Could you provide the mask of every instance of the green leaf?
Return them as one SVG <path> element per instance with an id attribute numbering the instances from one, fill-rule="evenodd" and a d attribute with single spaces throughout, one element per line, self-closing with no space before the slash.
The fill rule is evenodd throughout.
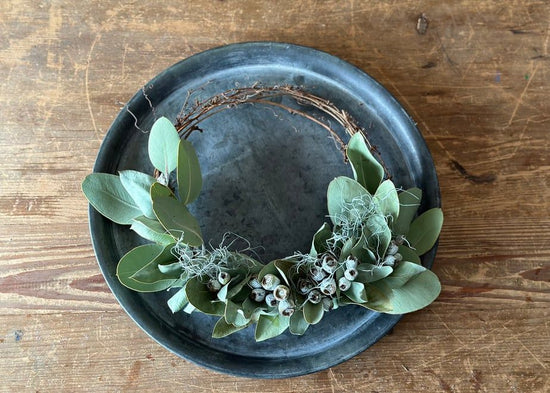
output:
<path id="1" fill-rule="evenodd" d="M 176 239 L 170 235 L 166 233 L 165 229 L 157 220 L 153 220 L 148 218 L 144 216 L 141 216 L 134 219 L 130 228 L 143 238 L 154 242 L 161 245 L 167 245 L 173 243 Z"/>
<path id="2" fill-rule="evenodd" d="M 200 246 L 203 242 L 199 225 L 195 217 L 191 215 L 184 204 L 171 197 L 162 196 L 153 198 L 153 209 L 159 221 L 166 230 L 175 238 L 180 238 L 183 234 L 183 241 L 191 246 Z"/>
<path id="3" fill-rule="evenodd" d="M 179 143 L 178 155 L 177 172 L 178 191 L 180 199 L 184 204 L 188 204 L 196 200 L 202 187 L 202 177 L 199 162 L 195 150 L 190 142 L 182 138 Z"/>
<path id="4" fill-rule="evenodd" d="M 378 214 L 374 214 L 369 217 L 366 222 L 363 230 L 369 249 L 373 250 L 378 257 L 382 257 L 385 253 L 391 241 L 391 231 L 384 217 Z"/>
<path id="5" fill-rule="evenodd" d="M 243 311 L 239 308 L 237 304 L 229 300 L 226 302 L 224 316 L 227 323 L 238 327 L 241 326 L 246 326 L 250 322 L 248 318 L 246 318 Z"/>
<path id="6" fill-rule="evenodd" d="M 296 265 L 293 261 L 279 259 L 274 261 L 274 266 L 276 267 L 277 271 L 279 274 L 283 279 L 287 286 L 291 286 L 290 280 L 292 275 L 296 273 L 295 269 Z"/>
<path id="7" fill-rule="evenodd" d="M 341 251 L 339 259 L 340 262 L 343 261 L 351 254 L 354 247 L 357 241 L 357 239 L 352 237 L 346 240 L 341 249 Z"/>
<path id="8" fill-rule="evenodd" d="M 158 182 L 156 182 L 151 185 L 150 192 L 151 200 L 154 200 L 155 198 L 162 197 L 170 197 L 175 198 L 175 196 L 171 189 L 164 185 Z"/>
<path id="9" fill-rule="evenodd" d="M 373 252 L 367 248 L 367 241 L 366 236 L 364 231 L 359 240 L 352 249 L 351 253 L 356 257 L 362 262 L 367 263 L 376 263 L 376 258 Z"/>
<path id="10" fill-rule="evenodd" d="M 372 198 L 366 189 L 354 180 L 344 176 L 340 176 L 331 181 L 328 187 L 327 194 L 327 202 L 329 215 L 334 225 L 338 225 L 341 221 L 341 220 L 349 217 L 349 210 L 352 205 L 352 201 L 357 200 L 363 200 L 361 205 L 368 206 Z"/>
<path id="11" fill-rule="evenodd" d="M 277 336 L 283 333 L 288 327 L 290 318 L 277 314 L 275 315 L 260 315 L 256 327 L 255 334 L 255 338 L 257 342 L 263 341 Z"/>
<path id="12" fill-rule="evenodd" d="M 390 293 L 392 310 L 386 312 L 392 314 L 402 314 L 412 312 L 424 308 L 433 302 L 438 296 L 441 290 L 441 285 L 436 275 L 428 269 L 412 277 L 402 286 L 398 288 L 392 288 L 386 283 L 386 279 L 373 284 L 379 286 L 379 288 L 387 294 Z"/>
<path id="13" fill-rule="evenodd" d="M 312 242 L 310 254 L 313 256 L 324 253 L 328 248 L 327 240 L 331 238 L 332 234 L 332 231 L 329 224 L 324 223 L 320 229 L 314 234 Z"/>
<path id="14" fill-rule="evenodd" d="M 184 273 L 184 270 L 180 262 L 173 262 L 175 263 L 165 264 L 159 264 L 157 268 L 161 271 L 160 272 L 166 275 L 170 275 L 176 277 L 181 278 L 182 273 Z"/>
<path id="15" fill-rule="evenodd" d="M 243 329 L 247 327 L 248 325 L 239 326 L 235 326 L 227 323 L 223 317 L 217 321 L 214 327 L 212 334 L 212 338 L 222 338 L 232 334 Z"/>
<path id="16" fill-rule="evenodd" d="M 306 302 L 303 308 L 304 319 L 308 323 L 313 325 L 318 323 L 322 319 L 324 312 L 323 307 L 321 302 L 314 304 L 310 302 Z"/>
<path id="17" fill-rule="evenodd" d="M 261 312 L 266 310 L 268 306 L 264 304 L 266 303 L 257 303 L 252 300 L 248 297 L 243 301 L 242 305 L 242 309 L 245 317 L 251 320 L 253 320 L 255 316 Z"/>
<path id="18" fill-rule="evenodd" d="M 347 297 L 357 304 L 366 303 L 368 300 L 365 290 L 365 286 L 363 283 L 355 281 L 351 283 L 351 288 L 344 292 L 344 293 Z"/>
<path id="19" fill-rule="evenodd" d="M 101 173 L 92 173 L 85 178 L 82 184 L 82 190 L 90 204 L 101 214 L 112 221 L 119 224 L 127 225 L 131 224 L 134 218 L 142 215 L 141 211 L 134 201 L 130 194 L 126 191 L 121 182 L 119 177 L 111 174 Z"/>
<path id="20" fill-rule="evenodd" d="M 441 230 L 443 222 L 443 214 L 441 208 L 432 208 L 419 216 L 411 223 L 407 238 L 407 239 L 411 246 L 419 256 L 422 255 L 431 249 L 437 240 Z"/>
<path id="21" fill-rule="evenodd" d="M 395 186 L 392 181 L 388 179 L 381 183 L 377 189 L 374 195 L 374 200 L 378 205 L 380 209 L 382 215 L 386 217 L 390 216 L 393 218 L 392 222 L 395 222 L 399 216 L 400 204 L 399 198 Z"/>
<path id="22" fill-rule="evenodd" d="M 169 307 L 173 314 L 183 309 L 188 303 L 187 296 L 186 297 L 185 287 L 183 287 L 176 292 L 167 302 L 168 307 Z"/>
<path id="23" fill-rule="evenodd" d="M 174 245 L 173 243 L 165 246 L 159 254 L 148 263 L 144 265 L 129 278 L 142 283 L 152 284 L 166 280 L 171 281 L 180 277 L 181 273 L 180 271 L 176 272 L 172 272 L 172 274 L 164 274 L 159 269 L 159 265 L 164 264 L 171 264 L 176 258 L 172 255 L 171 251 Z"/>
<path id="24" fill-rule="evenodd" d="M 372 194 L 374 194 L 384 176 L 384 169 L 371 153 L 363 137 L 360 133 L 355 133 L 350 139 L 347 148 L 347 155 L 351 163 L 355 179 Z"/>
<path id="25" fill-rule="evenodd" d="M 368 263 L 363 263 L 357 266 L 358 275 L 355 281 L 363 283 L 368 283 L 377 281 L 382 279 L 388 276 L 393 272 L 393 268 L 389 266 L 380 266 Z"/>
<path id="26" fill-rule="evenodd" d="M 177 131 L 172 123 L 165 117 L 160 117 L 153 125 L 149 136 L 148 145 L 148 149 L 149 157 L 154 167 L 163 173 L 168 174 L 177 167 L 178 148 L 180 139 Z"/>
<path id="27" fill-rule="evenodd" d="M 185 287 L 186 289 L 186 295 L 189 302 L 197 309 L 205 314 L 214 315 L 218 315 L 220 316 L 224 314 L 225 307 L 224 303 L 218 300 L 215 293 L 209 291 L 206 285 L 202 283 L 198 277 L 194 277 L 188 281 Z"/>
<path id="28" fill-rule="evenodd" d="M 398 252 L 402 255 L 403 259 L 401 260 L 411 262 L 418 264 L 421 264 L 421 260 L 419 256 L 415 253 L 415 251 L 404 245 L 400 245 L 398 248 Z"/>
<path id="29" fill-rule="evenodd" d="M 391 291 L 389 295 L 384 292 L 377 287 L 378 283 L 383 283 L 383 279 L 372 284 L 365 284 L 365 292 L 368 299 L 367 303 L 360 304 L 360 306 L 367 308 L 374 311 L 388 313 L 392 312 L 393 308 L 391 301 Z"/>
<path id="30" fill-rule="evenodd" d="M 291 334 L 298 335 L 303 335 L 308 328 L 310 324 L 305 320 L 304 316 L 303 309 L 295 311 L 290 318 L 289 326 L 289 330 Z"/>
<path id="31" fill-rule="evenodd" d="M 409 231 L 410 224 L 415 216 L 421 201 L 423 191 L 415 187 L 401 192 L 399 195 L 399 199 L 400 207 L 398 219 L 393 224 L 393 233 L 397 235 L 406 235 Z"/>
<path id="32" fill-rule="evenodd" d="M 119 173 L 121 183 L 133 199 L 135 203 L 146 217 L 151 219 L 155 218 L 152 207 L 152 202 L 150 194 L 150 189 L 153 183 L 155 183 L 155 178 L 147 174 L 132 170 L 126 170 Z"/>
<path id="33" fill-rule="evenodd" d="M 176 280 L 174 279 L 170 279 L 154 282 L 156 283 L 145 283 L 137 281 L 130 277 L 152 261 L 163 252 L 164 248 L 163 246 L 155 244 L 148 244 L 146 245 L 138 246 L 127 253 L 122 257 L 118 264 L 116 273 L 119 280 L 124 286 L 139 292 L 154 292 L 161 291 L 170 287 Z"/>
<path id="34" fill-rule="evenodd" d="M 393 289 L 402 287 L 410 280 L 415 276 L 427 270 L 427 269 L 420 265 L 416 264 L 412 262 L 403 261 L 398 263 L 394 269 L 391 275 L 385 278 L 385 283 Z"/>

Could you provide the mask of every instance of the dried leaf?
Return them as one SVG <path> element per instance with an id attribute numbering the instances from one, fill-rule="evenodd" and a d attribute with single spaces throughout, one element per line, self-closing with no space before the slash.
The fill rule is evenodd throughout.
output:
<path id="1" fill-rule="evenodd" d="M 263 341 L 267 339 L 275 337 L 281 334 L 288 328 L 290 319 L 291 318 L 287 317 L 277 314 L 275 315 L 260 315 L 260 316 L 257 322 L 255 333 L 255 338 L 257 342 Z"/>
<path id="2" fill-rule="evenodd" d="M 418 188 L 413 188 L 403 191 L 399 195 L 399 200 L 400 208 L 399 215 L 396 221 L 394 221 L 392 229 L 394 234 L 399 235 L 407 235 L 411 223 L 416 214 L 422 198 L 422 191 Z"/>
<path id="3" fill-rule="evenodd" d="M 199 162 L 195 150 L 190 142 L 182 138 L 179 143 L 177 167 L 177 171 L 178 193 L 181 201 L 186 205 L 196 200 L 202 187 L 202 177 Z"/>
<path id="4" fill-rule="evenodd" d="M 180 138 L 173 124 L 165 117 L 160 117 L 153 125 L 149 135 L 148 148 L 149 157 L 154 167 L 162 173 L 168 174 L 177 167 L 178 150 Z"/>
<path id="5" fill-rule="evenodd" d="M 190 214 L 185 205 L 172 197 L 160 196 L 153 199 L 153 209 L 159 221 L 166 230 L 175 238 L 181 238 L 183 235 L 183 242 L 193 246 L 200 246 L 203 242 L 199 225 L 195 217 Z"/>
<path id="6" fill-rule="evenodd" d="M 155 218 L 152 207 L 152 202 L 150 194 L 150 189 L 155 180 L 155 178 L 147 174 L 132 170 L 124 170 L 119 173 L 121 183 L 130 195 L 144 215 L 148 218 L 153 219 Z"/>
<path id="7" fill-rule="evenodd" d="M 432 208 L 419 216 L 411 223 L 407 238 L 407 239 L 411 246 L 419 256 L 422 255 L 430 250 L 436 242 L 441 230 L 443 222 L 443 214 L 441 208 Z"/>
<path id="8" fill-rule="evenodd" d="M 363 137 L 360 133 L 355 133 L 350 139 L 347 148 L 347 155 L 352 165 L 355 179 L 372 194 L 374 194 L 384 176 L 384 169 L 371 153 Z"/>
<path id="9" fill-rule="evenodd" d="M 386 217 L 391 216 L 392 218 L 392 222 L 395 222 L 399 216 L 400 204 L 399 198 L 395 186 L 392 181 L 388 179 L 381 183 L 377 189 L 374 195 L 374 201 L 378 204 L 381 214 Z"/>

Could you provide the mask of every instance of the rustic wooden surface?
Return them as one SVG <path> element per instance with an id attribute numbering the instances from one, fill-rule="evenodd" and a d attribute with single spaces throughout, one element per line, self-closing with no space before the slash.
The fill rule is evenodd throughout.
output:
<path id="1" fill-rule="evenodd" d="M 550 392 L 550 130 L 550 4 L 545 1 L 341 1 L 232 1 L 157 2 L 10 0 L 0 2 L 0 382 L 0 391 L 151 391 L 155 390 L 205 392 Z M 142 332 L 121 309 L 103 281 L 92 251 L 87 224 L 87 204 L 80 191 L 80 181 L 91 170 L 101 139 L 123 105 L 143 84 L 176 61 L 203 50 L 228 43 L 254 40 L 275 40 L 307 45 L 332 53 L 360 67 L 385 85 L 401 102 L 418 123 L 434 157 L 440 180 L 446 220 L 434 269 L 444 285 L 440 298 L 427 309 L 404 317 L 391 334 L 360 355 L 343 364 L 313 375 L 278 381 L 260 381 L 230 377 L 200 368 L 165 351 Z M 417 32 L 417 19 L 424 12 L 429 23 L 423 34 Z"/>

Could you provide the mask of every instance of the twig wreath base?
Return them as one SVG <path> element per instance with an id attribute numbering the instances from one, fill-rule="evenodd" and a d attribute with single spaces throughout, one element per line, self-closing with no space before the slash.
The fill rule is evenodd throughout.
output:
<path id="1" fill-rule="evenodd" d="M 156 169 L 154 176 L 131 170 L 120 171 L 119 175 L 92 173 L 83 180 L 82 189 L 90 204 L 101 214 L 117 224 L 127 225 L 150 243 L 132 249 L 122 257 L 117 266 L 117 275 L 122 285 L 139 292 L 174 291 L 167 305 L 174 312 L 199 312 L 220 317 L 212 333 L 213 337 L 220 338 L 255 324 L 255 337 L 258 342 L 280 335 L 288 329 L 292 334 L 303 335 L 309 327 L 320 322 L 324 314 L 344 305 L 358 305 L 380 313 L 401 314 L 418 310 L 428 305 L 440 294 L 440 284 L 436 275 L 421 265 L 420 256 L 429 251 L 437 240 L 444 219 L 440 208 L 434 208 L 417 215 L 422 196 L 421 189 L 398 190 L 390 179 L 390 174 L 376 150 L 366 139 L 366 134 L 350 115 L 327 100 L 295 87 L 287 86 L 253 86 L 225 91 L 188 107 L 187 101 L 174 124 L 162 116 L 153 124 L 148 141 L 149 158 Z M 335 141 L 352 167 L 354 178 L 339 176 L 328 185 L 327 198 L 329 223 L 324 223 L 313 236 L 310 251 L 297 253 L 263 264 L 255 259 L 251 248 L 234 251 L 233 244 L 238 235 L 227 235 L 218 247 L 207 247 L 203 240 L 199 224 L 186 207 L 198 198 L 202 187 L 202 178 L 198 158 L 192 145 L 187 139 L 192 132 L 201 131 L 200 122 L 220 112 L 242 104 L 270 105 L 304 117 L 326 129 Z M 276 99 L 283 96 L 294 99 L 298 105 L 314 107 L 337 122 L 351 137 L 346 144 L 327 121 L 295 108 L 283 104 Z M 175 170 L 177 186 L 171 189 L 168 180 Z"/>

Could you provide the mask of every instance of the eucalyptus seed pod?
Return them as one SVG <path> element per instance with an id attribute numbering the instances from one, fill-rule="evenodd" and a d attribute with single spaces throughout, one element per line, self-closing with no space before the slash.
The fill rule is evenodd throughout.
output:
<path id="1" fill-rule="evenodd" d="M 256 288 L 252 290 L 250 294 L 250 298 L 254 301 L 258 303 L 263 302 L 266 296 L 266 292 L 264 289 L 260 288 Z"/>
<path id="2" fill-rule="evenodd" d="M 334 307 L 334 303 L 332 298 L 328 297 L 323 297 L 322 300 L 323 311 L 331 311 Z"/>
<path id="3" fill-rule="evenodd" d="M 346 259 L 345 264 L 347 269 L 356 269 L 358 264 L 357 260 L 354 256 L 350 256 Z"/>
<path id="4" fill-rule="evenodd" d="M 336 291 L 336 283 L 334 279 L 332 278 L 327 278 L 321 282 L 320 285 L 320 291 L 325 295 L 333 295 Z"/>
<path id="5" fill-rule="evenodd" d="M 262 278 L 261 283 L 262 286 L 265 290 L 272 291 L 276 286 L 280 284 L 280 279 L 276 276 L 274 274 L 270 274 L 268 273 Z"/>
<path id="6" fill-rule="evenodd" d="M 327 254 L 323 257 L 322 264 L 322 269 L 326 272 L 330 274 L 334 272 L 337 269 L 338 265 L 338 261 L 332 256 L 328 254 Z"/>
<path id="7" fill-rule="evenodd" d="M 357 278 L 358 272 L 356 268 L 349 268 L 344 271 L 344 277 L 350 281 L 354 281 Z"/>
<path id="8" fill-rule="evenodd" d="M 314 304 L 316 304 L 320 302 L 322 298 L 321 294 L 318 290 L 314 289 L 315 290 L 311 290 L 308 294 L 308 301 L 309 301 Z"/>
<path id="9" fill-rule="evenodd" d="M 393 239 L 388 247 L 387 251 L 387 255 L 395 255 L 398 251 L 398 246 Z"/>
<path id="10" fill-rule="evenodd" d="M 324 270 L 323 269 L 316 266 L 314 266 L 310 268 L 310 276 L 314 281 L 319 282 L 323 280 L 326 276 L 326 274 Z"/>
<path id="11" fill-rule="evenodd" d="M 306 294 L 312 289 L 314 285 L 313 284 L 310 280 L 302 278 L 298 280 L 298 282 L 297 286 L 300 293 L 305 295 Z"/>
<path id="12" fill-rule="evenodd" d="M 248 282 L 248 286 L 253 289 L 257 289 L 262 287 L 261 284 L 257 278 L 257 275 L 252 275 L 254 276 L 251 276 Z"/>
<path id="13" fill-rule="evenodd" d="M 219 271 L 218 278 L 217 276 L 219 282 L 222 286 L 228 284 L 231 278 L 230 274 L 226 272 L 221 271 L 220 273 Z"/>
<path id="14" fill-rule="evenodd" d="M 265 297 L 265 302 L 269 307 L 273 307 L 277 306 L 278 301 L 277 300 L 274 296 L 273 293 L 268 293 Z"/>
<path id="15" fill-rule="evenodd" d="M 278 305 L 278 310 L 281 315 L 286 316 L 291 316 L 294 312 L 295 311 L 294 307 L 294 303 L 289 299 L 288 300 L 284 300 L 279 302 Z"/>
<path id="16" fill-rule="evenodd" d="M 288 286 L 280 284 L 273 290 L 273 294 L 275 298 L 279 301 L 282 301 L 287 299 L 288 298 L 290 294 L 290 290 Z"/>
<path id="17" fill-rule="evenodd" d="M 398 253 L 397 253 L 395 254 L 394 255 L 395 260 L 396 262 L 400 262 L 404 259 L 403 258 L 402 254 Z"/>
<path id="18" fill-rule="evenodd" d="M 351 286 L 351 281 L 345 277 L 341 277 L 338 282 L 338 286 L 341 291 L 347 291 Z"/>
<path id="19" fill-rule="evenodd" d="M 221 285 L 219 281 L 216 279 L 210 279 L 207 283 L 207 289 L 211 292 L 217 292 L 221 289 Z"/>
<path id="20" fill-rule="evenodd" d="M 386 256 L 383 262 L 383 266 L 384 265 L 392 267 L 394 266 L 396 259 L 393 255 L 389 255 L 387 256 Z"/>

